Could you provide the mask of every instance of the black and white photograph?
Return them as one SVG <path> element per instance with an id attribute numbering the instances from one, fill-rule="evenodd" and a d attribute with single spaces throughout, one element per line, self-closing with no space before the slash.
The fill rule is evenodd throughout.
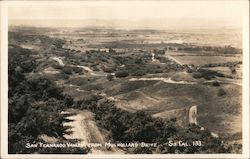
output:
<path id="1" fill-rule="evenodd" d="M 199 157 L 214 157 L 249 158 L 249 43 L 249 1 L 214 0 L 136 1 L 23 1 L 2 1 L 1 6 L 1 141 L 3 158 L 11 158 L 38 155 L 43 158 L 50 158 L 50 154 L 71 158 L 78 157 L 121 157 L 132 156 L 137 158 L 144 157 L 173 157 L 196 158 L 190 154 L 195 154 Z"/>

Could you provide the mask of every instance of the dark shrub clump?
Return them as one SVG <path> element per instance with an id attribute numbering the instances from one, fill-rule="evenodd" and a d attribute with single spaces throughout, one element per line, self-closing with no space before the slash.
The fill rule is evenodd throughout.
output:
<path id="1" fill-rule="evenodd" d="M 225 90 L 221 88 L 220 88 L 218 92 L 218 96 L 223 96 L 227 94 Z"/>

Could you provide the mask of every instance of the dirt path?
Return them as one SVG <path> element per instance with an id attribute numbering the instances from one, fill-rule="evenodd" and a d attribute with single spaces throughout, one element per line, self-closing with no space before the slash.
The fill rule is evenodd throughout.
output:
<path id="1" fill-rule="evenodd" d="M 93 113 L 86 110 L 79 110 L 71 109 L 67 111 L 61 113 L 66 114 L 72 114 L 72 115 L 65 118 L 69 119 L 74 121 L 66 122 L 64 122 L 63 126 L 68 126 L 72 127 L 68 130 L 73 132 L 71 133 L 73 134 L 65 135 L 64 136 L 65 138 L 70 140 L 71 139 L 75 139 L 79 140 L 79 143 L 83 145 L 87 145 L 91 144 L 92 145 L 96 145 L 101 144 L 103 146 L 97 146 L 99 147 L 94 146 L 91 148 L 91 152 L 89 153 L 96 154 L 108 154 L 112 153 L 112 154 L 116 153 L 119 154 L 123 154 L 125 153 L 121 150 L 116 148 L 112 148 L 108 150 L 107 149 L 104 145 L 105 145 L 106 140 L 104 136 L 100 131 L 96 123 L 94 118 Z"/>
<path id="2" fill-rule="evenodd" d="M 102 144 L 106 143 L 105 142 L 105 140 L 103 136 L 97 126 L 94 120 L 93 113 L 89 112 L 90 111 L 84 110 L 79 111 L 77 110 L 71 109 L 62 113 L 66 114 L 77 113 L 73 115 L 65 118 L 73 121 L 68 122 L 64 122 L 63 126 L 68 126 L 72 127 L 68 130 L 73 132 L 71 134 L 63 136 L 67 139 L 78 139 L 80 144 L 85 145 L 87 145 L 91 143 Z M 99 151 L 100 152 L 104 151 L 102 147 L 98 147 L 96 148 L 92 148 L 92 153 Z"/>
<path id="3" fill-rule="evenodd" d="M 175 62 L 180 65 L 182 65 L 184 64 L 170 55 L 165 55 L 166 58 L 170 59 L 170 60 Z"/>
<path id="4" fill-rule="evenodd" d="M 66 65 L 69 66 L 74 67 L 78 67 L 83 69 L 90 73 L 90 75 L 97 76 L 106 76 L 106 74 L 104 73 L 98 72 L 98 73 L 93 71 L 93 70 L 86 66 L 76 65 Z M 58 57 L 51 57 L 51 59 L 59 63 L 60 66 L 65 66 L 65 65 L 62 59 Z"/>
<path id="5" fill-rule="evenodd" d="M 154 80 L 158 81 L 162 81 L 166 83 L 182 84 L 196 84 L 199 82 L 194 82 L 180 81 L 175 81 L 170 78 L 158 77 L 154 77 L 152 78 L 132 78 L 128 80 L 131 81 L 154 81 Z"/>

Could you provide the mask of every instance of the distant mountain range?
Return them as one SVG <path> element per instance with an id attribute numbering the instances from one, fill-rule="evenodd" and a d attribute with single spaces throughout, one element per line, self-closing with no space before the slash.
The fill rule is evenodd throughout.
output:
<path id="1" fill-rule="evenodd" d="M 93 27 L 108 28 L 131 29 L 164 29 L 162 30 L 169 29 L 204 29 L 211 28 L 209 29 L 223 28 L 223 30 L 229 28 L 239 29 L 240 31 L 241 27 L 237 24 L 227 23 L 226 21 L 222 21 L 202 20 L 202 21 L 198 19 L 176 19 L 170 18 L 172 19 L 143 19 L 139 20 L 117 19 L 108 20 L 98 19 L 9 19 L 9 25 L 12 26 L 25 26 L 48 27 Z"/>

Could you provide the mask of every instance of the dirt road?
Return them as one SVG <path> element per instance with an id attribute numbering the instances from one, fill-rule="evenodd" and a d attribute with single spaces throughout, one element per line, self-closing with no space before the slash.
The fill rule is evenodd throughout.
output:
<path id="1" fill-rule="evenodd" d="M 170 55 L 168 55 L 168 54 L 164 56 L 169 59 L 170 59 L 170 60 L 175 62 L 176 63 L 180 65 L 183 65 L 183 63 L 178 60 Z"/>
<path id="2" fill-rule="evenodd" d="M 104 136 L 101 133 L 96 124 L 92 113 L 86 110 L 80 110 L 82 111 L 71 109 L 62 113 L 66 114 L 70 114 L 75 113 L 74 115 L 66 117 L 66 119 L 73 120 L 73 121 L 68 122 L 64 122 L 63 126 L 68 126 L 72 127 L 68 130 L 71 131 L 72 131 L 72 133 L 64 136 L 66 139 L 75 139 L 79 140 L 79 143 L 83 145 L 86 145 L 94 143 L 99 144 L 104 144 L 105 142 Z M 92 153 L 95 151 L 103 151 L 103 148 L 101 147 L 95 147 L 97 148 L 92 148 Z"/>
<path id="3" fill-rule="evenodd" d="M 104 146 L 106 141 L 106 140 L 104 136 L 100 131 L 97 125 L 96 124 L 93 113 L 86 110 L 80 110 L 70 109 L 65 112 L 61 112 L 64 114 L 72 114 L 71 116 L 65 117 L 68 119 L 73 121 L 68 122 L 64 122 L 63 126 L 68 126 L 72 127 L 68 130 L 73 132 L 72 133 L 64 136 L 67 139 L 77 139 L 81 145 L 87 145 L 92 148 L 90 153 L 95 154 L 103 154 L 116 153 L 121 154 L 125 153 L 120 149 L 114 148 L 107 150 L 108 149 Z M 103 145 L 101 146 L 96 146 L 98 145 Z"/>

